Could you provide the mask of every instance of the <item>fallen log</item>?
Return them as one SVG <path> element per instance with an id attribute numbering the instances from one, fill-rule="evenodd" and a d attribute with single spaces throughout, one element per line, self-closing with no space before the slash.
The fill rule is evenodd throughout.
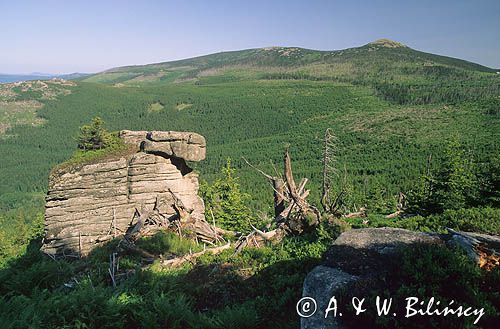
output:
<path id="1" fill-rule="evenodd" d="M 272 240 L 274 238 L 279 234 L 278 229 L 273 230 L 268 232 L 264 232 L 252 226 L 252 229 L 253 227 L 255 233 L 264 239 L 268 241 Z"/>
<path id="2" fill-rule="evenodd" d="M 230 241 L 226 244 L 218 247 L 210 248 L 204 250 L 199 252 L 186 255 L 178 257 L 171 259 L 164 260 L 160 263 L 164 266 L 173 267 L 177 267 L 185 263 L 186 262 L 192 262 L 197 258 L 203 255 L 208 253 L 213 255 L 218 254 L 225 250 L 229 249 L 231 246 Z"/>
<path id="3" fill-rule="evenodd" d="M 500 237 L 498 236 L 468 232 L 462 232 L 447 228 L 447 230 L 451 236 L 450 242 L 464 250 L 470 259 L 486 270 L 490 270 L 500 265 Z"/>
<path id="4" fill-rule="evenodd" d="M 282 224 L 276 229 L 268 232 L 264 232 L 258 229 L 250 224 L 253 230 L 250 234 L 240 237 L 235 244 L 235 249 L 237 253 L 246 247 L 260 247 L 268 243 L 273 243 L 281 241 L 283 237 L 287 234 L 286 226 Z"/>
<path id="5" fill-rule="evenodd" d="M 359 211 L 346 214 L 341 217 L 348 218 L 355 218 L 366 217 L 366 209 L 365 207 L 361 207 L 359 210 Z"/>
<path id="6" fill-rule="evenodd" d="M 399 217 L 403 212 L 402 210 L 399 210 L 395 212 L 387 215 L 386 214 L 385 218 L 390 219 Z"/>

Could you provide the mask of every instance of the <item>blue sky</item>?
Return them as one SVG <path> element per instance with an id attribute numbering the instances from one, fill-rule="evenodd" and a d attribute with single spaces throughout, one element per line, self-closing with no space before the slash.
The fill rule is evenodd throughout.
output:
<path id="1" fill-rule="evenodd" d="M 118 66 L 158 62 L 185 58 L 222 51 L 271 46 L 296 46 L 315 49 L 332 50 L 359 46 L 380 38 L 390 38 L 419 50 L 465 59 L 495 68 L 500 68 L 500 0 L 392 1 L 387 0 L 357 1 L 314 0 L 300 1 L 262 0 L 150 1 L 93 1 L 58 1 L 52 0 L 22 1 L 0 0 L 0 73 L 15 73 L 47 72 L 52 73 L 95 72 Z"/>

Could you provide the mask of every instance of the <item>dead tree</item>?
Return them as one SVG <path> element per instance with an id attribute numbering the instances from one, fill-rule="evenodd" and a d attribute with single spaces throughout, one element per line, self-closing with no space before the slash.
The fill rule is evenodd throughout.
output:
<path id="1" fill-rule="evenodd" d="M 284 168 L 283 177 L 277 174 L 277 176 L 271 176 L 251 164 L 245 159 L 243 159 L 246 163 L 267 178 L 273 189 L 274 193 L 274 209 L 275 215 L 274 222 L 277 228 L 268 232 L 264 232 L 252 226 L 253 230 L 250 234 L 240 237 L 236 245 L 236 250 L 238 251 L 245 247 L 250 246 L 258 247 L 268 242 L 280 241 L 286 234 L 299 234 L 306 230 L 317 225 L 321 218 L 321 214 L 317 208 L 309 204 L 306 199 L 311 191 L 304 189 L 309 179 L 305 178 L 301 179 L 297 186 L 293 174 L 290 155 L 287 148 L 284 156 Z"/>
<path id="2" fill-rule="evenodd" d="M 449 241 L 452 245 L 455 245 L 461 248 L 466 252 L 467 256 L 482 268 L 488 270 L 488 271 L 500 266 L 500 238 L 499 236 L 476 233 L 456 231 L 447 227 L 448 232 L 451 237 Z"/>
<path id="3" fill-rule="evenodd" d="M 187 232 L 193 238 L 204 243 L 211 244 L 215 244 L 220 241 L 224 241 L 223 235 L 234 235 L 234 232 L 229 232 L 223 229 L 216 227 L 215 224 L 211 224 L 204 219 L 200 218 L 193 218 L 190 211 L 186 208 L 180 199 L 176 197 L 174 193 L 169 189 L 170 192 L 174 201 L 173 206 L 177 214 L 175 219 L 170 222 L 175 227 L 175 231 L 182 237 L 184 232 Z"/>
<path id="4" fill-rule="evenodd" d="M 317 208 L 309 204 L 306 199 L 309 194 L 309 190 L 305 190 L 305 186 L 308 180 L 306 178 L 302 179 L 298 189 L 297 189 L 292 171 L 290 155 L 287 148 L 284 158 L 284 167 L 286 184 L 291 200 L 290 200 L 293 205 L 287 217 L 289 221 L 295 207 L 297 216 L 294 218 L 300 221 L 300 227 L 297 227 L 295 222 L 295 229 L 289 226 L 293 230 L 298 231 L 299 234 L 303 229 L 303 226 L 316 226 L 319 222 L 321 218 L 321 214 Z"/>
<path id="5" fill-rule="evenodd" d="M 341 216 L 341 211 L 347 191 L 346 188 L 347 175 L 344 175 L 344 179 L 341 183 L 339 177 L 339 172 L 337 168 L 337 138 L 329 127 L 325 132 L 324 140 L 323 163 L 323 178 L 322 191 L 321 204 L 325 212 L 335 216 Z M 339 191 L 336 193 L 332 191 L 332 187 L 335 183 L 339 184 Z"/>
<path id="6" fill-rule="evenodd" d="M 403 193 L 401 192 L 399 193 L 398 202 L 396 206 L 396 211 L 393 213 L 387 215 L 384 217 L 390 219 L 398 217 L 403 214 L 406 207 L 406 195 Z"/>
<path id="7" fill-rule="evenodd" d="M 329 212 L 331 207 L 330 206 L 330 198 L 331 188 L 334 178 L 338 176 L 338 172 L 336 166 L 336 139 L 335 135 L 331 131 L 329 127 L 325 132 L 324 142 L 323 163 L 323 175 L 322 194 L 321 203 L 325 211 Z"/>
<path id="8" fill-rule="evenodd" d="M 285 203 L 288 198 L 284 180 L 278 173 L 277 176 L 272 176 L 267 174 L 263 171 L 259 169 L 254 166 L 246 159 L 242 158 L 250 167 L 254 169 L 262 175 L 267 178 L 269 183 L 270 183 L 273 190 L 274 202 L 274 208 L 275 218 L 277 218 L 286 210 Z"/>
<path id="9" fill-rule="evenodd" d="M 121 251 L 128 251 L 139 255 L 144 258 L 151 259 L 155 257 L 148 252 L 137 247 L 135 242 L 140 238 L 146 236 L 150 236 L 161 230 L 166 231 L 171 231 L 177 234 L 181 237 L 187 237 L 206 244 L 213 245 L 225 241 L 223 235 L 232 236 L 235 232 L 230 232 L 212 225 L 202 218 L 195 218 L 191 215 L 192 211 L 186 208 L 181 200 L 170 190 L 169 191 L 172 197 L 172 207 L 176 213 L 174 216 L 160 213 L 159 208 L 158 199 L 157 199 L 152 211 L 146 211 L 144 204 L 140 210 L 136 208 L 135 218 L 137 218 L 136 223 L 129 228 L 118 246 Z"/>

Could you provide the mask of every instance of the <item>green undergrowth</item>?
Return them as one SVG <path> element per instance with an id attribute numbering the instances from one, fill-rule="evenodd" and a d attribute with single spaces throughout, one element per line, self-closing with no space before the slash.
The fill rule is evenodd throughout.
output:
<path id="1" fill-rule="evenodd" d="M 11 328 L 298 328 L 300 321 L 295 311 L 295 304 L 301 297 L 303 281 L 312 268 L 320 263 L 322 255 L 345 227 L 323 221 L 315 231 L 302 236 L 286 238 L 280 243 L 259 248 L 247 248 L 238 253 L 231 248 L 217 255 L 205 254 L 194 263 L 186 262 L 182 267 L 173 269 L 162 266 L 160 258 L 150 265 L 134 254 L 124 254 L 119 257 L 120 268 L 117 287 L 113 289 L 108 272 L 109 256 L 116 248 L 117 240 L 94 250 L 88 258 L 74 261 L 60 260 L 55 261 L 39 253 L 40 238 L 34 236 L 23 255 L 10 261 L 0 272 L 0 328 Z M 458 251 L 441 248 L 417 248 L 405 253 L 403 260 L 392 273 L 381 290 L 373 286 L 367 291 L 356 291 L 371 299 L 377 295 L 391 297 L 402 302 L 408 295 L 423 298 L 436 297 L 443 301 L 455 300 L 465 305 L 485 307 L 487 315 L 478 327 L 488 328 L 498 309 L 500 298 L 495 288 L 499 283 L 498 269 L 488 272 L 480 269 Z M 174 233 L 161 232 L 137 242 L 140 247 L 164 259 L 185 254 L 200 249 L 192 240 L 178 238 Z M 371 312 L 360 318 L 346 316 L 348 323 L 360 324 L 364 327 L 376 325 L 381 328 L 409 328 L 413 327 L 440 328 L 450 322 L 450 328 L 462 328 L 462 319 L 442 319 L 421 317 L 416 323 L 402 317 L 391 320 L 375 318 Z M 397 303 L 398 310 L 403 306 Z"/>
<path id="2" fill-rule="evenodd" d="M 23 209 L 9 210 L 0 212 L 0 268 L 6 266 L 11 259 L 15 259 L 25 253 L 30 241 L 36 238 L 41 237 L 44 233 L 44 217 L 38 206 L 29 205 L 22 208 Z"/>
<path id="3" fill-rule="evenodd" d="M 382 215 L 371 214 L 364 218 L 346 219 L 354 228 L 373 227 L 396 227 L 403 228 L 415 231 L 430 232 L 447 233 L 446 228 L 462 231 L 486 233 L 487 234 L 500 234 L 500 208 L 483 207 L 485 208 L 473 208 L 453 210 L 446 210 L 440 214 L 435 214 L 427 216 L 415 216 L 404 218 L 389 219 Z"/>
<path id="4" fill-rule="evenodd" d="M 122 139 L 118 137 L 118 132 L 113 132 L 107 146 L 100 149 L 92 150 L 83 150 L 79 149 L 75 151 L 69 159 L 58 165 L 53 168 L 52 173 L 78 168 L 83 165 L 96 163 L 128 155 L 137 151 L 137 146 L 126 144 Z"/>
<path id="5" fill-rule="evenodd" d="M 362 296 L 367 298 L 365 304 L 374 307 L 367 307 L 367 312 L 356 316 L 351 306 L 344 314 L 343 320 L 349 328 L 448 328 L 452 329 L 465 328 L 497 328 L 500 312 L 500 294 L 498 290 L 500 283 L 500 271 L 498 267 L 490 271 L 485 271 L 472 262 L 461 250 L 457 250 L 433 246 L 418 246 L 403 250 L 403 256 L 401 262 L 390 265 L 386 274 L 378 279 L 384 284 L 378 286 L 370 285 L 369 289 L 361 285 L 345 294 L 347 298 L 339 303 L 349 303 L 352 296 Z M 408 297 L 417 297 L 420 303 L 412 308 L 425 311 L 429 300 L 434 297 L 434 305 L 431 310 L 437 309 L 442 310 L 446 305 L 452 309 L 472 307 L 472 309 L 483 309 L 484 314 L 474 326 L 477 316 L 468 317 L 453 315 L 419 315 L 406 317 L 406 306 Z M 392 298 L 391 312 L 395 312 L 397 316 L 377 316 L 375 306 L 377 296 L 388 299 Z M 452 299 L 454 302 L 449 306 Z"/>
<path id="6" fill-rule="evenodd" d="M 161 231 L 151 237 L 145 237 L 141 239 L 136 243 L 138 247 L 151 253 L 156 254 L 160 254 L 165 251 L 167 251 L 176 255 L 183 255 L 187 254 L 191 252 L 196 252 L 202 250 L 203 248 L 200 244 L 196 244 L 195 241 L 186 238 L 182 239 L 177 235 L 171 232 L 165 232 Z"/>
<path id="7" fill-rule="evenodd" d="M 286 239 L 282 243 L 257 249 L 246 249 L 237 254 L 232 248 L 218 255 L 203 255 L 195 264 L 185 263 L 181 268 L 173 269 L 163 267 L 158 259 L 151 265 L 144 265 L 139 257 L 132 255 L 123 255 L 119 258 L 121 273 L 127 274 L 119 280 L 117 288 L 113 289 L 107 271 L 109 256 L 119 241 L 113 241 L 104 247 L 94 250 L 88 258 L 74 261 L 60 260 L 55 261 L 39 253 L 40 239 L 32 240 L 25 254 L 11 262 L 0 271 L 0 327 L 7 328 L 244 328 L 296 328 L 299 320 L 294 310 L 296 301 L 300 298 L 304 276 L 320 261 L 323 252 L 339 232 L 338 228 L 325 226 L 306 236 Z M 141 240 L 137 245 L 156 254 L 177 256 L 199 249 L 192 240 L 182 239 L 171 233 L 159 233 L 152 237 Z"/>

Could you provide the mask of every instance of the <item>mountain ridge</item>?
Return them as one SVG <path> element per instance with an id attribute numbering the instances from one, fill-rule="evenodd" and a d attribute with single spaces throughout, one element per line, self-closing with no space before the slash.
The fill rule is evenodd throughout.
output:
<path id="1" fill-rule="evenodd" d="M 253 77 L 277 73 L 305 73 L 315 79 L 343 80 L 338 73 L 348 70 L 347 75 L 351 76 L 357 72 L 360 67 L 366 67 L 370 71 L 388 70 L 397 75 L 405 75 L 410 67 L 428 71 L 431 66 L 443 71 L 450 70 L 469 72 L 494 73 L 498 70 L 486 66 L 457 58 L 428 53 L 413 49 L 401 43 L 388 39 L 379 39 L 361 46 L 339 50 L 316 50 L 297 47 L 284 47 L 278 46 L 229 51 L 221 52 L 184 59 L 140 65 L 132 65 L 112 68 L 84 78 L 83 81 L 111 84 L 130 85 L 139 86 L 144 84 L 181 82 L 187 80 L 198 80 L 206 76 L 224 76 L 227 69 L 236 71 L 240 79 L 243 71 L 255 73 Z"/>
<path id="2" fill-rule="evenodd" d="M 362 49 L 368 47 L 397 48 L 404 48 L 423 54 L 431 55 L 442 58 L 457 60 L 466 63 L 472 64 L 475 66 L 481 67 L 491 72 L 498 71 L 497 69 L 489 67 L 488 66 L 455 57 L 430 53 L 413 49 L 399 42 L 385 38 L 381 38 L 358 47 L 354 47 L 337 50 L 319 50 L 300 47 L 286 46 L 276 46 L 252 48 L 237 50 L 224 51 L 176 60 L 151 63 L 147 64 L 129 65 L 111 68 L 101 72 L 95 73 L 97 74 L 109 72 L 114 72 L 125 69 L 165 65 L 173 65 L 184 62 L 203 59 L 220 55 L 232 54 L 256 51 L 291 50 L 295 49 L 322 54 L 340 53 L 351 50 Z"/>

